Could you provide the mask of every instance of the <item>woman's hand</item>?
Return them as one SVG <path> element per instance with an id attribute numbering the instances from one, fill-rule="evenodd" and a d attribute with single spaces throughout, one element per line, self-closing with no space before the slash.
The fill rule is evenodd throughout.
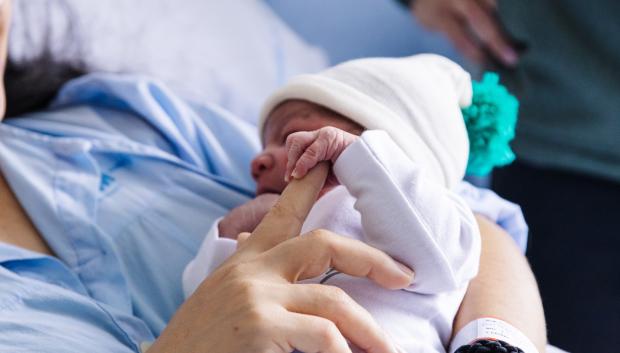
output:
<path id="1" fill-rule="evenodd" d="M 220 236 L 229 238 L 236 239 L 238 234 L 246 232 L 252 232 L 268 212 L 276 203 L 280 195 L 273 193 L 264 193 L 247 202 L 246 203 L 235 208 L 230 212 L 219 222 L 218 227 Z"/>
<path id="2" fill-rule="evenodd" d="M 483 63 L 487 52 L 503 64 L 509 67 L 516 66 L 518 59 L 518 55 L 503 31 L 498 21 L 496 14 L 497 5 L 495 0 L 414 0 L 412 11 L 419 22 L 427 28 L 443 32 L 464 55 L 475 62 Z"/>
<path id="3" fill-rule="evenodd" d="M 351 352 L 346 339 L 366 352 L 396 352 L 390 342 L 366 310 L 357 304 L 341 290 L 335 287 L 311 284 L 300 284 L 295 282 L 322 274 L 330 267 L 354 276 L 367 277 L 386 288 L 398 289 L 408 286 L 413 276 L 411 271 L 398 264 L 384 253 L 358 241 L 338 236 L 327 231 L 318 230 L 297 238 L 302 224 L 323 185 L 329 167 L 322 162 L 302 180 L 294 180 L 285 189 L 280 200 L 266 216 L 253 233 L 240 236 L 240 245 L 237 252 L 200 285 L 194 294 L 183 304 L 162 334 L 149 350 L 148 353 L 169 352 L 183 353 L 189 352 L 229 353 L 242 352 L 291 352 L 294 348 L 306 352 Z"/>

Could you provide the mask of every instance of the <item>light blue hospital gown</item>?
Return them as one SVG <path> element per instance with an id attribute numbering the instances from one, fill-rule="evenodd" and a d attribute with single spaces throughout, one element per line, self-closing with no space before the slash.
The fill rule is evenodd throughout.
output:
<path id="1" fill-rule="evenodd" d="M 138 352 L 140 343 L 154 340 L 182 301 L 181 272 L 196 252 L 206 232 L 217 218 L 251 197 L 254 186 L 249 174 L 249 162 L 260 146 L 255 129 L 215 106 L 189 107 L 156 82 L 135 76 L 89 75 L 65 85 L 51 110 L 0 124 L 0 168 L 23 206 L 59 259 L 38 254 L 0 242 L 0 352 Z M 508 228 L 521 246 L 525 246 L 526 228 L 518 207 L 472 188 L 465 197 L 475 210 L 485 213 Z"/>

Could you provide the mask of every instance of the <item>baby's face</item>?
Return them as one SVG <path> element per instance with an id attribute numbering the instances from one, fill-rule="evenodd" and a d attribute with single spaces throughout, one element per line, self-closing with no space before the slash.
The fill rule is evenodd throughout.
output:
<path id="1" fill-rule="evenodd" d="M 287 152 L 285 148 L 286 139 L 289 134 L 300 131 L 312 131 L 327 126 L 333 126 L 349 132 L 359 134 L 362 130 L 361 126 L 316 104 L 300 100 L 288 100 L 276 107 L 269 116 L 266 122 L 263 135 L 264 149 L 251 163 L 251 169 L 252 175 L 257 184 L 257 194 L 268 193 L 281 193 L 287 184 L 284 180 L 285 169 L 287 161 Z"/>

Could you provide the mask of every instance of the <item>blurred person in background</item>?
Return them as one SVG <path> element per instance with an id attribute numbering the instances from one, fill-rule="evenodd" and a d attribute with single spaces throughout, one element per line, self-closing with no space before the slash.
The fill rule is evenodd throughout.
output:
<path id="1" fill-rule="evenodd" d="M 513 146 L 518 158 L 517 162 L 493 174 L 492 187 L 501 195 L 521 205 L 530 228 L 530 244 L 527 254 L 540 285 L 549 329 L 549 341 L 563 348 L 577 352 L 615 352 L 620 342 L 617 332 L 620 328 L 620 240 L 618 236 L 620 228 L 620 85 L 617 73 L 620 69 L 620 3 L 613 1 L 549 1 L 441 0 L 402 1 L 409 6 L 417 20 L 427 28 L 443 32 L 466 57 L 487 69 L 498 71 L 509 88 L 520 99 L 520 118 Z"/>

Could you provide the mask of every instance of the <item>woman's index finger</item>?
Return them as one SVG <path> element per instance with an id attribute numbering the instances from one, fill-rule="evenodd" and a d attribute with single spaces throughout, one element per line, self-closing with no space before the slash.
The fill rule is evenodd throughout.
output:
<path id="1" fill-rule="evenodd" d="M 270 210 L 253 232 L 248 242 L 249 247 L 261 252 L 274 246 L 289 238 L 299 235 L 303 224 L 309 212 L 316 200 L 325 182 L 329 169 L 329 165 L 326 161 L 315 166 L 304 178 L 291 180 L 281 195 L 275 206 Z"/>

